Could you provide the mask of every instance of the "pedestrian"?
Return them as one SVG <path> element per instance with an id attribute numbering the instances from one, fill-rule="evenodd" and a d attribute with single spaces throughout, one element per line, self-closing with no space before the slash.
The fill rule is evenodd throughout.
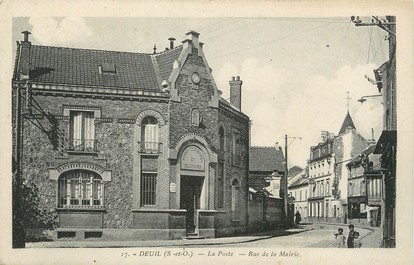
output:
<path id="1" fill-rule="evenodd" d="M 344 234 L 343 235 L 343 230 L 342 228 L 338 228 L 338 232 L 335 233 L 334 236 L 335 234 L 336 243 L 336 247 L 341 248 L 345 248 L 345 244 L 346 238 Z"/>
<path id="2" fill-rule="evenodd" d="M 296 226 L 300 226 L 299 225 L 301 221 L 301 216 L 298 210 L 295 215 L 295 222 Z"/>
<path id="3" fill-rule="evenodd" d="M 347 227 L 349 227 L 349 232 L 347 240 L 347 247 L 350 248 L 359 248 L 361 247 L 361 243 L 359 237 L 359 232 L 358 232 L 354 230 L 354 226 L 355 225 L 351 224 Z"/>

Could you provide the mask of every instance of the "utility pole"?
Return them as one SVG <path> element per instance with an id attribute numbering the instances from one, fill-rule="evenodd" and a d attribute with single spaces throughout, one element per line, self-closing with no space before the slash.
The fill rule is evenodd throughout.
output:
<path id="1" fill-rule="evenodd" d="M 288 209 L 287 207 L 288 201 L 288 190 L 287 192 L 288 186 L 288 145 L 287 141 L 288 137 L 289 136 L 285 135 L 285 168 L 284 186 L 283 199 L 284 203 L 284 207 L 285 219 L 287 223 L 289 219 L 288 213 Z"/>
<path id="2" fill-rule="evenodd" d="M 283 187 L 283 195 L 282 193 L 284 204 L 284 215 L 286 224 L 289 220 L 288 205 L 288 172 L 289 174 L 288 167 L 288 147 L 290 144 L 288 144 L 288 138 L 290 138 L 292 139 L 291 143 L 296 139 L 298 139 L 302 140 L 302 138 L 300 137 L 288 137 L 288 135 L 285 135 L 285 165 Z"/>

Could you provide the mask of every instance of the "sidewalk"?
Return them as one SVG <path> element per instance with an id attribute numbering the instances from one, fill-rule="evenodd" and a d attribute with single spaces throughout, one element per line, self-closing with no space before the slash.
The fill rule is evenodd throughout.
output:
<path id="1" fill-rule="evenodd" d="M 265 232 L 252 233 L 244 236 L 215 238 L 199 239 L 164 240 L 138 241 L 105 241 L 95 240 L 73 241 L 61 241 L 39 242 L 34 242 L 26 243 L 26 248 L 115 248 L 138 247 L 178 247 L 204 245 L 215 245 L 234 244 L 250 242 L 275 237 L 289 235 L 312 230 L 308 228 L 293 228 L 295 229 L 264 231 Z"/>

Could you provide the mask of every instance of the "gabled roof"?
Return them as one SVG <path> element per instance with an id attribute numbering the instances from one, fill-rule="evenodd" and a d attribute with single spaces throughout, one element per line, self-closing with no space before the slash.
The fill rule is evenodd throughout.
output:
<path id="1" fill-rule="evenodd" d="M 64 84 L 69 85 L 92 86 L 144 90 L 160 90 L 160 85 L 158 80 L 168 79 L 171 72 L 173 63 L 178 57 L 182 50 L 182 45 L 176 48 L 154 56 L 157 59 L 153 61 L 154 55 L 150 54 L 127 52 L 72 48 L 47 46 L 31 45 L 30 66 L 31 68 L 29 77 L 31 81 L 36 82 L 50 84 Z M 115 73 L 102 73 L 98 67 L 108 65 L 115 66 Z M 157 79 L 157 71 L 162 78 Z"/>
<path id="2" fill-rule="evenodd" d="M 348 111 L 346 116 L 341 127 L 340 132 L 339 130 L 339 135 L 346 132 L 348 128 L 349 129 L 353 129 L 356 130 L 356 128 L 350 115 L 349 111 Z"/>
<path id="3" fill-rule="evenodd" d="M 290 178 L 295 176 L 303 171 L 304 169 L 300 167 L 295 165 L 296 166 L 294 166 L 289 169 L 288 176 Z"/>
<path id="4" fill-rule="evenodd" d="M 254 146 L 250 147 L 249 154 L 249 171 L 264 171 L 271 172 L 275 170 L 282 171 L 284 170 L 284 157 L 283 153 L 281 149 L 277 149 L 274 147 L 260 147 Z"/>
<path id="5" fill-rule="evenodd" d="M 169 77 L 173 69 L 173 64 L 175 60 L 177 60 L 182 51 L 183 47 L 184 46 L 180 45 L 175 48 L 165 52 L 158 54 L 155 55 L 156 60 L 160 71 L 160 73 L 162 80 L 168 80 Z"/>
<path id="6" fill-rule="evenodd" d="M 293 182 L 289 184 L 289 188 L 291 188 L 303 185 L 307 185 L 309 180 L 308 177 L 307 170 L 305 169 L 298 174 L 297 173 L 297 177 Z"/>

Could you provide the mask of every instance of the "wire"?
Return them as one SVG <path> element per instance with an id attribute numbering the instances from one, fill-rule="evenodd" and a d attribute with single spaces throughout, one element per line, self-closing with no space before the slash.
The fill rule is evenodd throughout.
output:
<path id="1" fill-rule="evenodd" d="M 369 60 L 370 54 L 372 43 L 372 29 L 371 27 L 367 27 L 367 30 L 369 37 L 368 53 L 367 58 L 367 64 L 369 64 Z"/>
<path id="2" fill-rule="evenodd" d="M 328 26 L 334 23 L 330 23 L 323 25 L 309 28 L 305 30 L 300 31 L 284 36 L 280 38 L 274 39 L 268 42 L 263 43 L 258 45 L 252 46 L 245 49 L 239 50 L 229 53 L 223 54 L 212 58 L 209 60 L 212 60 L 226 56 L 227 56 L 242 52 L 256 48 L 273 43 L 279 41 L 289 38 L 302 33 L 307 32 Z"/>
<path id="3" fill-rule="evenodd" d="M 331 75 L 334 70 L 336 66 L 337 61 L 341 52 L 345 41 L 347 36 L 348 32 L 351 22 L 349 20 L 347 27 L 347 28 L 341 43 L 341 46 L 336 57 L 333 65 Z"/>

